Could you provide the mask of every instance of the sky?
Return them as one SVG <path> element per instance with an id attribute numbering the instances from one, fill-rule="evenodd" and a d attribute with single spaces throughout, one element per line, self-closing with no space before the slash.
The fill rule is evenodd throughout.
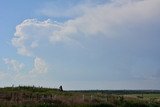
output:
<path id="1" fill-rule="evenodd" d="M 61 85 L 63 86 L 64 90 L 77 90 L 100 89 L 106 90 L 108 89 L 112 89 L 116 90 L 121 89 L 160 89 L 160 11 L 160 0 L 0 0 L 0 87 L 11 86 L 14 84 L 15 86 L 22 85 L 39 86 L 57 88 Z"/>

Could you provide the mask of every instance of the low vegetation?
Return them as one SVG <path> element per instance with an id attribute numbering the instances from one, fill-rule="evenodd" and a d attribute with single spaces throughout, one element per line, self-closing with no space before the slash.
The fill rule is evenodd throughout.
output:
<path id="1" fill-rule="evenodd" d="M 20 86 L 16 87 L 10 87 L 0 88 L 0 107 L 160 107 L 160 92 L 158 91 L 149 90 L 142 91 L 136 90 L 138 91 L 128 90 L 119 90 L 114 91 L 110 90 L 103 91 L 105 90 L 100 90 L 80 91 L 65 91 L 57 89 L 29 86 Z"/>

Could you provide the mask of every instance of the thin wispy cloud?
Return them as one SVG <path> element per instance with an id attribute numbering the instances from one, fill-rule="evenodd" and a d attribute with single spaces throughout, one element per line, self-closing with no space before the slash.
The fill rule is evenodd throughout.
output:
<path id="1" fill-rule="evenodd" d="M 3 59 L 4 63 L 8 65 L 9 70 L 17 72 L 19 72 L 26 66 L 24 64 L 17 61 L 17 60 L 6 58 Z"/>

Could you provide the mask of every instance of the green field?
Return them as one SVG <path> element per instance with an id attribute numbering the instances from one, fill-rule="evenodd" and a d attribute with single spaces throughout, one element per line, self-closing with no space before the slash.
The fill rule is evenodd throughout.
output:
<path id="1" fill-rule="evenodd" d="M 125 96 L 130 96 L 134 97 L 143 96 L 143 98 L 159 98 L 160 100 L 160 94 L 154 94 L 150 93 L 152 94 L 130 94 Z"/>
<path id="2" fill-rule="evenodd" d="M 58 89 L 48 88 L 36 87 L 24 86 L 20 86 L 18 87 L 12 87 L 0 88 L 0 107 L 160 107 L 160 95 L 159 91 L 151 91 L 153 92 L 147 91 L 142 91 L 118 90 L 113 91 L 111 90 L 91 90 L 83 91 L 85 90 L 79 91 L 61 91 Z"/>

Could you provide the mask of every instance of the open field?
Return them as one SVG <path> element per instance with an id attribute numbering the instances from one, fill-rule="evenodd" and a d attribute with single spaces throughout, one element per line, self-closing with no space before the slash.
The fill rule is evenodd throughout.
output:
<path id="1" fill-rule="evenodd" d="M 154 94 L 150 93 L 152 94 L 129 94 L 124 96 L 137 97 L 142 97 L 146 99 L 154 98 L 159 99 L 160 99 L 160 94 L 156 93 L 158 94 Z"/>
<path id="2" fill-rule="evenodd" d="M 153 91 L 147 90 L 142 91 L 135 90 L 137 91 L 131 90 L 103 90 L 73 91 L 61 91 L 58 89 L 35 87 L 20 86 L 18 87 L 10 87 L 0 88 L 0 107 L 63 107 L 61 106 L 68 107 L 160 107 L 160 92 L 158 91 Z"/>

